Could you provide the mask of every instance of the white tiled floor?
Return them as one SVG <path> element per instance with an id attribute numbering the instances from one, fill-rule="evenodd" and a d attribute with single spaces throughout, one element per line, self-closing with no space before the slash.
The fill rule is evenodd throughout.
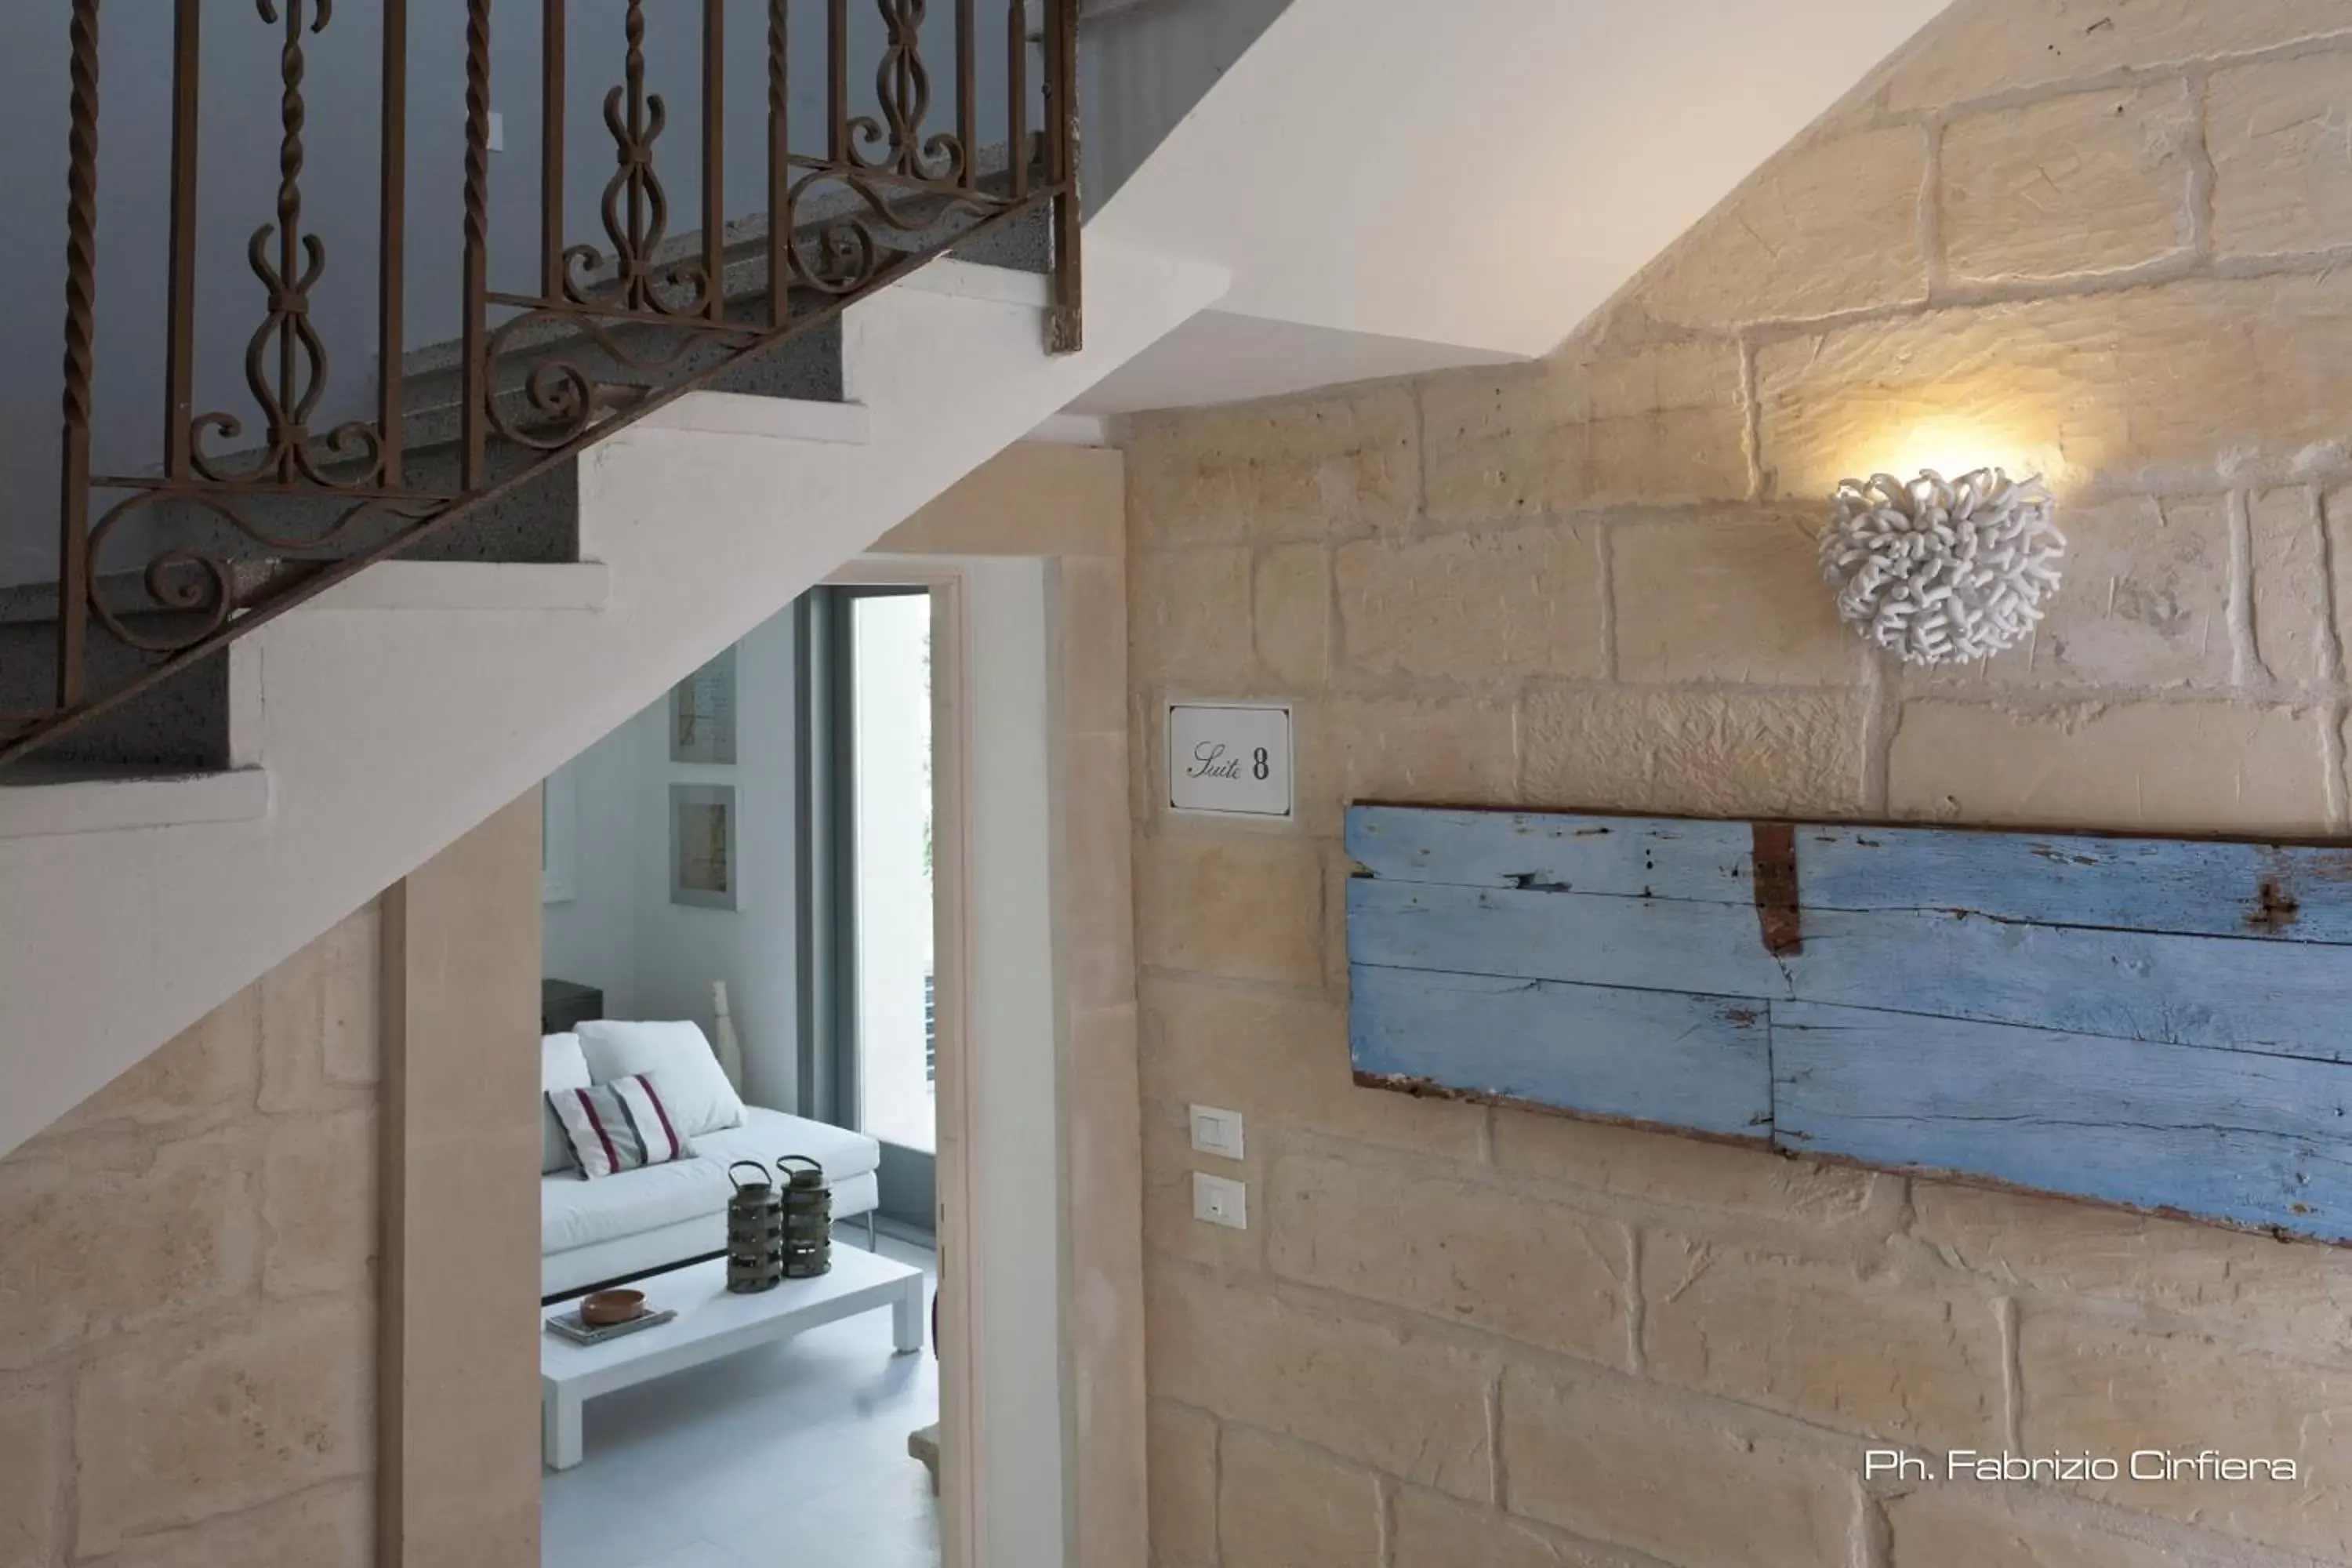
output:
<path id="1" fill-rule="evenodd" d="M 587 1403 L 584 1410 L 585 1460 L 572 1471 L 545 1475 L 542 1509 L 543 1568 L 937 1568 L 938 1516 L 924 1468 L 905 1451 L 908 1433 L 937 1419 L 938 1370 L 934 1355 L 894 1356 L 889 1312 L 879 1310 L 810 1331 L 788 1342 Z M 884 1237 L 881 1253 L 936 1273 L 932 1253 Z"/>

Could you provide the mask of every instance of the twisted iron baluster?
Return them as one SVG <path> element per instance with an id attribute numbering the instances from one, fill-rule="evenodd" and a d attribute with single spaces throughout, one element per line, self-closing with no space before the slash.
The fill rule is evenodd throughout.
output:
<path id="1" fill-rule="evenodd" d="M 265 416 L 265 449 L 249 468 L 226 472 L 203 445 L 205 431 L 233 441 L 242 431 L 242 420 L 223 412 L 207 413 L 194 421 L 193 467 L 202 478 L 216 482 L 250 483 L 270 476 L 286 485 L 301 481 L 330 488 L 350 488 L 373 481 L 381 471 L 382 437 L 362 422 L 349 423 L 329 433 L 323 444 L 328 458 L 357 461 L 360 471 L 338 480 L 325 473 L 309 424 L 323 397 L 331 373 L 328 350 L 310 316 L 310 296 L 327 267 L 327 248 L 319 236 L 302 234 L 306 60 L 302 35 L 322 33 L 334 17 L 334 0 L 315 0 L 315 17 L 305 28 L 305 0 L 287 0 L 282 15 L 276 0 L 256 0 L 257 13 L 267 24 L 285 27 L 281 56 L 281 141 L 276 223 L 258 227 L 248 241 L 247 262 L 268 294 L 268 312 L 248 343 L 245 364 L 248 390 Z M 278 347 L 275 381 L 267 365 L 271 343 Z M 278 241 L 275 260 L 268 252 L 272 237 Z"/>
<path id="2" fill-rule="evenodd" d="M 467 0 L 467 127 L 464 185 L 465 255 L 463 286 L 464 431 L 463 489 L 474 490 L 485 483 L 490 394 L 488 360 L 488 136 L 490 108 L 490 0 Z"/>
<path id="3" fill-rule="evenodd" d="M 768 216 L 770 320 L 772 327 L 783 327 L 790 318 L 792 201 L 790 192 L 789 132 L 788 0 L 769 0 L 768 61 L 769 122 L 769 166 Z"/>
<path id="4" fill-rule="evenodd" d="M 280 182 L 278 196 L 278 260 L 274 278 L 264 278 L 277 289 L 276 308 L 280 316 L 278 381 L 280 405 L 272 410 L 271 445 L 278 448 L 280 479 L 290 483 L 294 477 L 292 441 L 300 438 L 311 399 L 301 400 L 289 421 L 282 401 L 292 398 L 298 373 L 297 357 L 300 341 L 292 328 L 295 320 L 307 317 L 309 286 L 323 262 L 323 244 L 313 236 L 308 251 L 313 264 L 310 277 L 302 274 L 304 249 L 299 229 L 302 208 L 300 184 L 306 154 L 302 138 L 308 115 L 301 89 L 308 67 L 301 42 L 303 0 L 287 0 L 285 17 L 287 36 L 281 53 L 281 119 Z M 324 27 L 331 11 L 331 0 L 319 0 L 318 26 Z M 277 22 L 273 0 L 257 0 L 264 19 Z"/>
<path id="5" fill-rule="evenodd" d="M 99 105 L 99 0 L 74 0 L 70 22 L 70 111 L 68 229 L 67 324 L 65 333 L 58 703 L 62 710 L 76 707 L 83 697 L 89 563 L 88 524 L 94 366 L 95 249 Z"/>
<path id="6" fill-rule="evenodd" d="M 601 203 L 604 226 L 616 262 L 622 308 L 635 310 L 663 309 L 654 288 L 653 255 L 667 233 L 667 197 L 653 165 L 655 145 L 667 128 L 667 105 L 662 94 L 646 92 L 646 19 L 643 0 L 629 0 L 625 25 L 626 46 L 624 85 L 610 89 L 604 103 L 604 119 L 615 143 L 617 171 L 607 184 Z M 579 246 L 568 250 L 565 295 L 574 302 L 591 303 L 592 280 L 585 276 L 603 265 L 593 247 Z"/>
<path id="7" fill-rule="evenodd" d="M 926 17 L 928 0 L 877 0 L 877 9 L 886 26 L 887 40 L 874 81 L 885 124 L 869 116 L 857 116 L 848 122 L 847 161 L 863 169 L 894 172 L 916 178 L 945 178 L 960 174 L 964 156 L 953 135 L 940 135 L 925 143 L 920 133 L 930 105 L 930 77 L 920 53 L 920 32 Z"/>

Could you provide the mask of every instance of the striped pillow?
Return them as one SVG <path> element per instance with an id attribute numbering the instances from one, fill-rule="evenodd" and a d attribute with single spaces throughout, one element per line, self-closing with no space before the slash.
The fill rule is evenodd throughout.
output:
<path id="1" fill-rule="evenodd" d="M 650 1077 L 635 1074 L 603 1084 L 549 1091 L 545 1099 L 564 1131 L 584 1178 L 590 1179 L 691 1157 L 693 1151 L 677 1132 Z"/>

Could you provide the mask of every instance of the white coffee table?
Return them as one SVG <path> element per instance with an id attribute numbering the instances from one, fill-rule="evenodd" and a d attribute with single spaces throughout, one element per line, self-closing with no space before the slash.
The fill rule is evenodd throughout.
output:
<path id="1" fill-rule="evenodd" d="M 886 1306 L 894 1310 L 895 1350 L 903 1355 L 925 1347 L 926 1279 L 920 1269 L 836 1243 L 829 1273 L 814 1279 L 789 1280 L 764 1294 L 729 1294 L 724 1260 L 703 1263 L 637 1282 L 652 1310 L 674 1309 L 680 1314 L 674 1321 L 592 1347 L 575 1345 L 542 1331 L 543 1454 L 548 1467 L 561 1471 L 578 1466 L 583 1458 L 582 1410 L 585 1399 L 646 1383 L 790 1337 L 814 1327 Z M 543 1310 L 543 1319 L 576 1306 L 576 1302 Z"/>

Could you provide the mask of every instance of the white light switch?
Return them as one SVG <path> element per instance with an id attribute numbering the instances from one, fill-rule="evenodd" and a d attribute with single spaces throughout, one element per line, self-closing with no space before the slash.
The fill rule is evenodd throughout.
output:
<path id="1" fill-rule="evenodd" d="M 489 122 L 487 150 L 493 153 L 502 153 L 505 149 L 505 128 L 502 111 L 492 110 L 488 117 Z"/>
<path id="2" fill-rule="evenodd" d="M 1193 1211 L 1195 1219 L 1237 1229 L 1247 1229 L 1247 1188 L 1244 1183 L 1196 1172 L 1193 1175 Z"/>
<path id="3" fill-rule="evenodd" d="M 1195 1104 L 1189 1107 L 1191 1147 L 1195 1151 L 1237 1161 L 1244 1157 L 1243 1114 L 1237 1111 Z"/>

